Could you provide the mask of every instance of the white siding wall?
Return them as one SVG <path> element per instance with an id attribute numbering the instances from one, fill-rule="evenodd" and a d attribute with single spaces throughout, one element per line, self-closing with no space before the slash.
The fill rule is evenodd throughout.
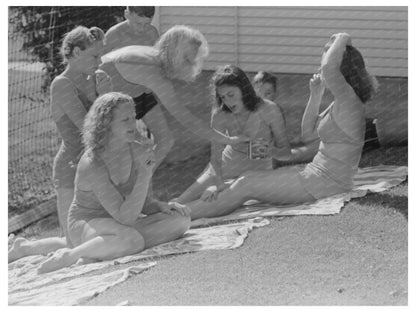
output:
<path id="1" fill-rule="evenodd" d="M 161 34 L 175 24 L 187 25 L 199 29 L 206 37 L 210 45 L 210 55 L 204 69 L 215 69 L 216 66 L 230 63 L 238 65 L 247 71 L 267 70 L 278 73 L 314 73 L 319 66 L 323 46 L 331 35 L 338 32 L 347 32 L 351 34 L 354 44 L 363 54 L 372 73 L 381 76 L 407 76 L 408 58 L 407 40 L 408 36 L 408 7 L 314 7 L 160 7 L 158 21 Z"/>

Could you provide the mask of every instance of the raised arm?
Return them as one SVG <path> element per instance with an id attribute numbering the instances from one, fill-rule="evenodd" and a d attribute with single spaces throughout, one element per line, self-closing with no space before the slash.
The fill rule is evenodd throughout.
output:
<path id="1" fill-rule="evenodd" d="M 301 129 L 301 133 L 302 143 L 306 144 L 317 139 L 318 138 L 317 129 L 320 120 L 319 113 L 319 109 L 325 88 L 322 80 L 320 74 L 314 74 L 309 83 L 310 91 L 310 95 L 309 100 L 307 104 L 302 118 Z"/>
<path id="2" fill-rule="evenodd" d="M 62 77 L 57 76 L 53 82 L 51 86 L 51 110 L 53 118 L 55 121 L 65 114 L 69 117 L 71 121 L 75 124 L 81 132 L 83 126 L 84 118 L 87 112 L 83 104 L 79 98 L 76 90 L 73 84 L 69 79 Z"/>
<path id="3" fill-rule="evenodd" d="M 133 66 L 130 64 L 120 63 L 116 63 L 116 66 L 119 71 L 123 72 L 123 76 L 127 81 L 145 86 L 153 91 L 158 97 L 161 103 L 169 112 L 169 113 L 183 125 L 197 135 L 211 141 L 216 141 L 223 144 L 233 144 L 250 140 L 246 137 L 229 137 L 204 125 L 203 121 L 193 115 L 182 103 L 182 99 L 180 95 L 176 93 L 171 82 L 162 76 L 160 69 L 156 69 L 155 66 Z"/>
<path id="4" fill-rule="evenodd" d="M 343 58 L 344 53 L 347 45 L 351 45 L 351 39 L 349 35 L 345 33 L 339 33 L 331 36 L 331 42 L 326 45 L 325 49 L 327 49 L 322 58 L 321 66 L 322 72 L 325 78 L 326 85 L 336 99 L 340 99 L 340 100 L 351 97 L 355 94 L 353 90 L 350 86 L 346 81 L 340 70 Z"/>
<path id="5" fill-rule="evenodd" d="M 364 139 L 362 138 L 365 126 L 364 117 L 364 108 L 363 104 L 351 86 L 346 80 L 344 76 L 341 72 L 341 66 L 347 45 L 351 45 L 351 39 L 349 35 L 345 33 L 340 33 L 332 36 L 331 38 L 332 44 L 328 44 L 329 47 L 327 51 L 323 56 L 322 63 L 322 70 L 326 85 L 333 95 L 334 97 L 334 106 L 332 111 L 334 119 L 340 128 L 350 137 Z"/>

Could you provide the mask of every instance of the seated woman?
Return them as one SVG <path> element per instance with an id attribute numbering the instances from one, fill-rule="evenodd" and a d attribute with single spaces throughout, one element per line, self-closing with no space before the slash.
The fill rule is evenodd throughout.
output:
<path id="1" fill-rule="evenodd" d="M 256 199 L 263 202 L 285 204 L 289 204 L 308 202 L 336 194 L 350 191 L 353 186 L 353 177 L 357 171 L 363 146 L 365 129 L 364 104 L 370 100 L 376 89 L 376 80 L 367 72 L 361 53 L 351 45 L 351 37 L 343 32 L 332 36 L 329 42 L 325 46 L 321 64 L 321 73 L 322 82 L 334 96 L 334 101 L 323 113 L 317 131 L 320 138 L 319 150 L 311 162 L 303 169 L 292 167 L 285 167 L 270 171 L 250 171 L 242 175 L 227 189 L 218 194 L 217 201 L 209 202 L 199 200 L 186 204 L 191 210 L 191 218 L 213 217 L 227 214 L 240 207 L 246 201 L 250 199 Z M 313 101 L 317 98 L 310 96 Z"/>
<path id="2" fill-rule="evenodd" d="M 206 139 L 224 144 L 232 144 L 247 140 L 247 138 L 236 138 L 228 137 L 213 130 L 206 126 L 187 109 L 185 105 L 188 101 L 181 91 L 179 82 L 193 82 L 202 69 L 203 60 L 208 56 L 208 44 L 202 33 L 197 30 L 184 26 L 174 26 L 163 34 L 153 47 L 136 45 L 124 47 L 102 56 L 102 63 L 98 72 L 97 83 L 102 90 L 106 88 L 110 91 L 122 92 L 132 96 L 135 102 L 136 118 L 143 120 L 154 137 L 156 161 L 155 168 L 161 163 L 173 145 L 173 138 L 163 111 L 161 105 L 176 119 L 190 131 Z"/>
<path id="3" fill-rule="evenodd" d="M 135 141 L 134 102 L 130 96 L 114 92 L 99 97 L 94 103 L 87 115 L 84 123 L 83 140 L 85 151 L 78 164 L 75 182 L 75 195 L 68 216 L 68 236 L 74 248 L 63 248 L 58 250 L 41 264 L 38 273 L 50 272 L 76 263 L 78 259 L 93 260 L 107 260 L 140 252 L 144 249 L 176 239 L 182 236 L 190 225 L 189 211 L 183 206 L 156 201 L 145 202 L 155 160 L 152 149 Z"/>
<path id="4" fill-rule="evenodd" d="M 211 162 L 194 184 L 189 187 L 176 201 L 180 203 L 186 203 L 200 198 L 209 201 L 216 198 L 217 194 L 226 188 L 224 179 L 234 179 L 248 170 L 272 170 L 272 157 L 290 157 L 290 146 L 286 134 L 283 115 L 277 105 L 271 101 L 257 96 L 246 74 L 238 67 L 231 65 L 227 65 L 218 69 L 212 79 L 211 87 L 215 96 L 211 122 L 211 127 L 218 132 L 231 136 L 247 136 L 252 140 L 252 147 L 257 143 L 258 148 L 267 148 L 270 152 L 262 158 L 249 158 L 249 143 L 240 143 L 233 146 L 215 142 L 211 142 Z"/>
<path id="5" fill-rule="evenodd" d="M 275 168 L 284 165 L 311 161 L 318 151 L 319 145 L 319 137 L 316 130 L 320 119 L 316 118 L 324 89 L 321 87 L 322 93 L 311 91 L 311 96 L 320 97 L 317 99 L 310 99 L 303 115 L 301 127 L 301 136 L 295 138 L 290 142 L 292 146 L 290 158 L 285 161 L 277 161 L 275 158 L 273 166 Z M 277 94 L 277 78 L 269 72 L 260 71 L 253 77 L 253 85 L 258 95 L 265 99 L 275 102 L 282 114 L 285 124 L 286 124 L 285 116 L 282 107 L 276 102 Z M 320 82 L 320 75 L 314 75 L 309 84 L 310 88 L 319 88 Z"/>

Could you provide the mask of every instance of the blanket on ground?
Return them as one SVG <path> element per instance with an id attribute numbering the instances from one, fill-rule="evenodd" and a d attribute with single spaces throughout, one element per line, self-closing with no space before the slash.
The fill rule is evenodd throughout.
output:
<path id="1" fill-rule="evenodd" d="M 407 178 L 407 167 L 386 166 L 359 169 L 354 181 L 355 187 L 351 192 L 322 199 L 315 202 L 298 205 L 285 205 L 280 206 L 249 202 L 231 214 L 223 217 L 197 220 L 192 222 L 192 227 L 181 239 L 146 250 L 136 255 L 128 256 L 114 260 L 73 266 L 54 272 L 38 275 L 36 269 L 40 262 L 44 260 L 46 256 L 34 256 L 23 258 L 9 264 L 8 283 L 9 305 L 80 305 L 107 289 L 124 281 L 131 276 L 139 274 L 156 265 L 155 257 L 214 249 L 229 249 L 236 248 L 242 245 L 249 232 L 255 228 L 265 226 L 271 223 L 264 217 L 277 216 L 310 215 L 326 215 L 339 213 L 344 204 L 352 198 L 365 196 L 369 192 L 381 192 L 399 184 Z M 120 265 L 139 260 L 143 261 L 124 268 Z M 109 273 L 102 274 L 102 270 L 114 267 Z"/>

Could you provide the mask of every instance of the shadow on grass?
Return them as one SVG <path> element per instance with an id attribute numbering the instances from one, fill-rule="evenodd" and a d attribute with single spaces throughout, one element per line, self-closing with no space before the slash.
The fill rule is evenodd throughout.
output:
<path id="1" fill-rule="evenodd" d="M 378 193 L 370 193 L 362 198 L 356 199 L 355 202 L 361 205 L 379 206 L 388 209 L 392 209 L 397 212 L 401 213 L 408 221 L 408 196 L 400 196 L 388 194 Z"/>

